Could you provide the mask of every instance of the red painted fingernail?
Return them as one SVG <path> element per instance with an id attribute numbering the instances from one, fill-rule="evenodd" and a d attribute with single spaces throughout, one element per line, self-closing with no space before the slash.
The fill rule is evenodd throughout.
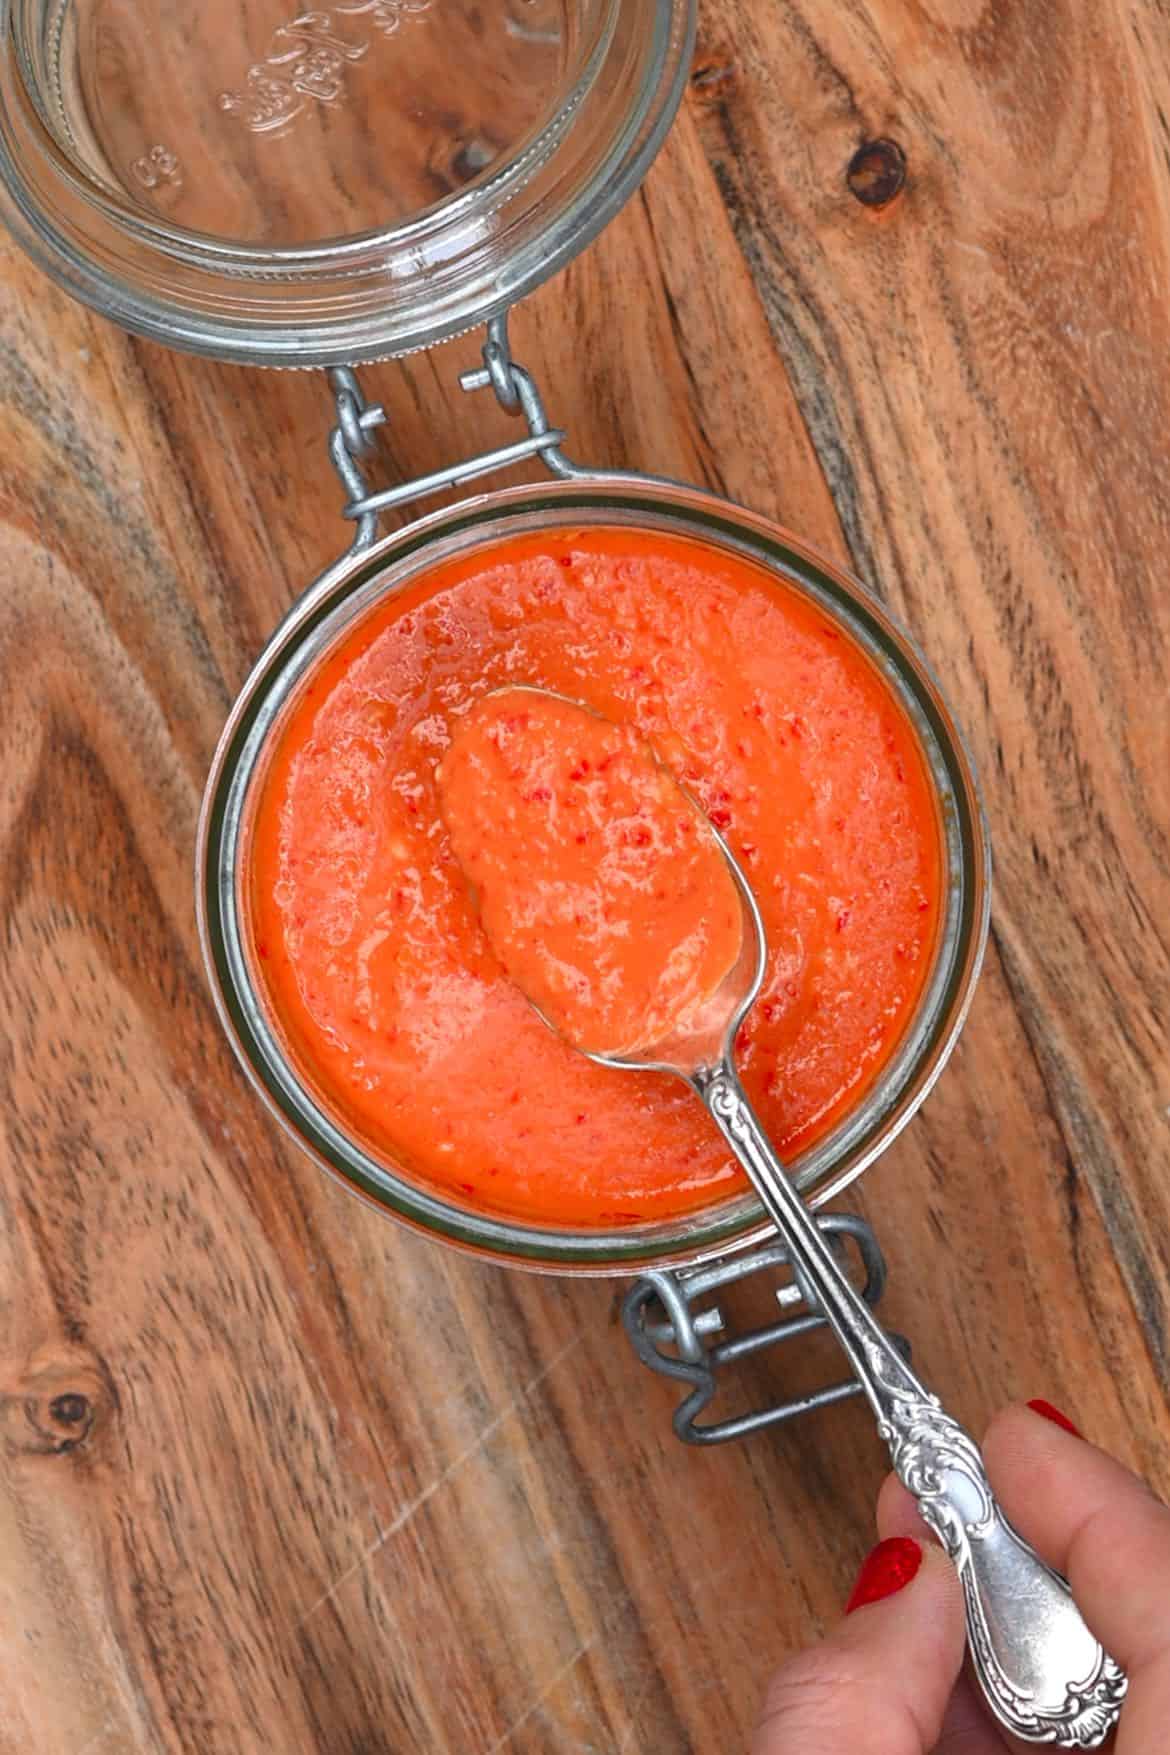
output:
<path id="1" fill-rule="evenodd" d="M 864 1606 L 894 1595 L 910 1584 L 919 1571 L 923 1555 L 922 1547 L 911 1538 L 895 1537 L 881 1542 L 872 1550 L 863 1563 L 846 1608 L 847 1615 Z"/>
<path id="2" fill-rule="evenodd" d="M 1027 1405 L 1036 1413 L 1075 1437 L 1079 1438 L 1083 1436 L 1075 1425 L 1058 1409 L 1046 1400 L 1038 1398 L 1030 1400 Z"/>

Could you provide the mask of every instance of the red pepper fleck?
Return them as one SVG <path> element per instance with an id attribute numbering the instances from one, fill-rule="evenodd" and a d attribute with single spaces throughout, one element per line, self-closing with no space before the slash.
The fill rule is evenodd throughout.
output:
<path id="1" fill-rule="evenodd" d="M 851 911 L 848 909 L 843 909 L 838 914 L 836 918 L 836 929 L 838 933 L 843 932 L 849 921 L 851 916 Z"/>
<path id="2" fill-rule="evenodd" d="M 727 828 L 732 820 L 730 811 L 722 807 L 718 807 L 709 811 L 709 817 L 714 826 L 721 829 Z"/>
<path id="3" fill-rule="evenodd" d="M 476 1191 L 473 1184 L 460 1182 L 456 1184 L 459 1190 L 467 1194 L 472 1194 Z"/>
<path id="4" fill-rule="evenodd" d="M 264 960 L 268 960 L 270 953 L 269 949 L 266 943 L 260 942 L 257 947 L 259 956 Z"/>
<path id="5" fill-rule="evenodd" d="M 538 786 L 523 795 L 526 802 L 542 803 L 550 800 L 552 796 L 551 789 L 544 786 Z"/>

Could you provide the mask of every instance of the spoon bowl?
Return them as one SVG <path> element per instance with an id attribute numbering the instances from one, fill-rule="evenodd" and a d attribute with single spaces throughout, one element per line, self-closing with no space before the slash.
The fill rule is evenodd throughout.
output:
<path id="1" fill-rule="evenodd" d="M 687 1018 L 685 1027 L 635 1052 L 615 1053 L 581 1050 L 597 1063 L 627 1070 L 651 1070 L 671 1073 L 692 1082 L 704 1069 L 730 1061 L 738 1033 L 760 993 L 768 966 L 764 926 L 753 891 L 742 868 L 726 841 L 704 816 L 704 832 L 717 847 L 734 882 L 742 908 L 744 926 L 739 955 L 715 991 Z M 692 802 L 697 813 L 702 812 L 685 787 L 678 790 Z M 555 1031 L 557 1026 L 536 1006 L 539 1016 Z"/>

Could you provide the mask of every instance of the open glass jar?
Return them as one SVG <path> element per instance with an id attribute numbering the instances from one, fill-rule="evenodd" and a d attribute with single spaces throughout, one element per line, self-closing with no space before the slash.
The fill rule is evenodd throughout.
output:
<path id="1" fill-rule="evenodd" d="M 255 805 L 284 724 L 340 643 L 389 596 L 454 555 L 469 556 L 520 533 L 626 525 L 643 532 L 689 535 L 711 548 L 751 558 L 786 588 L 798 590 L 869 656 L 912 724 L 929 774 L 943 842 L 941 915 L 931 964 L 914 1011 L 876 1080 L 834 1126 L 790 1165 L 799 1185 L 816 1203 L 832 1197 L 874 1160 L 910 1117 L 939 1073 L 965 1016 L 979 966 L 987 920 L 986 845 L 974 779 L 952 720 L 920 657 L 879 606 L 855 583 L 795 539 L 763 520 L 693 489 L 602 475 L 583 480 L 501 490 L 433 515 L 349 559 L 296 607 L 274 637 L 239 698 L 217 753 L 205 800 L 199 843 L 199 906 L 204 945 L 222 1019 L 252 1080 L 303 1149 L 360 1193 L 414 1226 L 498 1259 L 564 1271 L 619 1273 L 680 1262 L 688 1265 L 754 1241 L 770 1229 L 753 1197 L 743 1193 L 678 1219 L 612 1227 L 557 1227 L 504 1219 L 428 1186 L 361 1139 L 299 1069 L 266 998 L 247 903 Z"/>
<path id="2" fill-rule="evenodd" d="M 579 1234 L 503 1223 L 438 1198 L 344 1134 L 299 1080 L 260 1001 L 240 924 L 239 881 L 247 859 L 250 801 L 272 729 L 306 672 L 355 617 L 446 553 L 563 517 L 688 531 L 749 555 L 825 607 L 871 655 L 914 724 L 933 783 L 945 838 L 943 928 L 916 1016 L 867 1097 L 793 1166 L 801 1187 L 818 1202 L 837 1192 L 882 1150 L 922 1100 L 958 1033 L 979 965 L 987 919 L 987 850 L 973 777 L 945 705 L 911 644 L 859 587 L 788 535 L 725 503 L 642 477 L 601 476 L 567 461 L 530 377 L 509 357 L 507 308 L 581 249 L 636 187 L 672 118 L 685 80 L 693 32 L 693 0 L 352 0 L 294 15 L 282 0 L 192 7 L 156 0 L 0 0 L 0 204 L 19 240 L 69 291 L 143 336 L 226 360 L 331 368 L 339 416 L 331 453 L 349 493 L 355 536 L 349 559 L 307 589 L 271 641 L 240 698 L 214 765 L 201 832 L 199 900 L 209 967 L 224 1019 L 251 1077 L 310 1154 L 398 1216 L 461 1245 L 530 1264 L 606 1272 L 712 1256 L 767 1229 L 747 1195 L 676 1223 Z M 435 344 L 480 322 L 488 325 L 483 371 L 470 377 L 526 418 L 528 438 L 422 481 L 368 494 L 360 461 L 382 412 L 366 405 L 351 364 Z M 542 458 L 561 485 L 498 492 L 420 521 L 374 548 L 382 508 L 532 455 Z"/>
<path id="3" fill-rule="evenodd" d="M 836 617 L 880 668 L 916 730 L 933 784 L 945 845 L 942 929 L 917 1011 L 875 1085 L 793 1168 L 800 1186 L 817 1203 L 839 1191 L 882 1151 L 922 1100 L 958 1035 L 979 967 L 987 921 L 987 849 L 973 777 L 951 718 L 918 653 L 866 592 L 791 536 L 722 501 L 646 478 L 596 474 L 567 461 L 532 381 L 508 353 L 507 308 L 585 246 L 638 184 L 673 116 L 686 78 L 693 32 L 692 0 L 354 0 L 295 15 L 282 0 L 194 7 L 160 0 L 0 0 L 0 211 L 32 255 L 71 292 L 133 331 L 175 347 L 251 364 L 330 367 L 339 415 L 331 446 L 356 528 L 351 555 L 301 596 L 261 657 L 236 706 L 214 764 L 199 839 L 199 906 L 209 969 L 226 1028 L 265 1099 L 316 1160 L 398 1217 L 460 1245 L 526 1265 L 606 1273 L 702 1259 L 741 1247 L 767 1230 L 755 1200 L 744 1194 L 676 1222 L 578 1232 L 507 1223 L 439 1196 L 368 1150 L 325 1112 L 291 1062 L 259 993 L 239 908 L 252 801 L 274 730 L 308 671 L 367 607 L 452 551 L 571 518 L 693 533 L 753 558 Z M 420 481 L 368 494 L 360 462 L 382 413 L 366 405 L 351 365 L 432 345 L 485 322 L 484 366 L 464 387 L 489 387 L 527 422 L 528 438 Z M 497 492 L 419 521 L 375 548 L 378 514 L 388 505 L 538 455 L 561 484 Z"/>

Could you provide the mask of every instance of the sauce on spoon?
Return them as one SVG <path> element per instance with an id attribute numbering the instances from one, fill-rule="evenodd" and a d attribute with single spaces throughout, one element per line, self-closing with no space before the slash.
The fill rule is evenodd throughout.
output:
<path id="1" fill-rule="evenodd" d="M 487 938 L 508 975 L 565 1040 L 589 1053 L 623 1055 L 650 1048 L 686 1025 L 717 990 L 739 955 L 743 931 L 741 900 L 706 819 L 632 727 L 616 725 L 576 702 L 540 689 L 509 686 L 484 697 L 462 718 L 438 771 L 440 805 L 455 854 L 474 892 Z"/>

